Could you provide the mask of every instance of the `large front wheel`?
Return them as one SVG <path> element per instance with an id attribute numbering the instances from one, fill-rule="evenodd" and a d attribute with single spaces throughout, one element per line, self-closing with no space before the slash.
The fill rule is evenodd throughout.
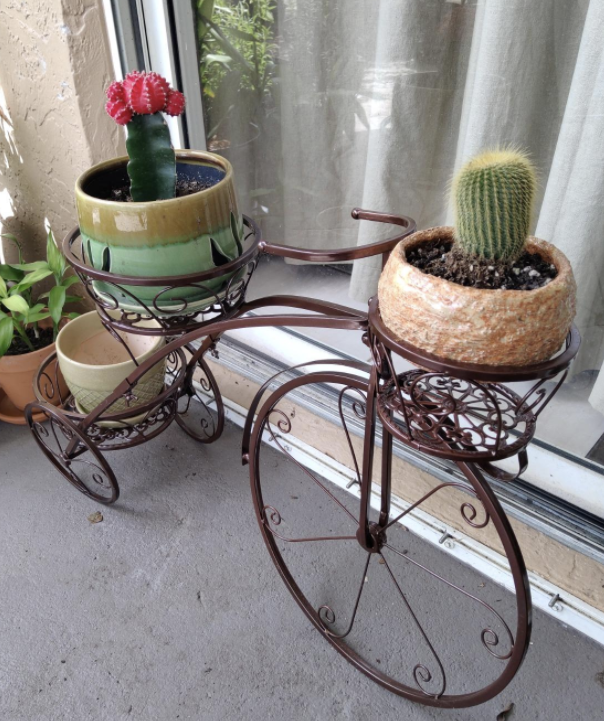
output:
<path id="1" fill-rule="evenodd" d="M 358 376 L 334 372 L 314 373 L 289 381 L 267 398 L 260 410 L 252 431 L 249 452 L 252 493 L 260 529 L 271 556 L 290 593 L 323 637 L 358 669 L 390 691 L 422 704 L 445 707 L 466 707 L 485 702 L 503 690 L 517 672 L 528 647 L 530 628 L 530 594 L 523 560 L 509 522 L 495 496 L 475 466 L 459 464 L 466 478 L 419 489 L 413 479 L 402 479 L 387 454 L 381 463 L 381 486 L 389 497 L 382 500 L 374 485 L 374 505 L 361 528 L 364 502 L 360 495 L 365 454 L 372 452 L 370 444 L 362 441 L 373 430 L 375 416 L 367 382 Z M 396 494 L 405 492 L 414 510 L 429 510 L 437 499 L 443 498 L 469 536 L 480 537 L 506 557 L 516 592 L 511 594 L 412 535 L 404 526 L 409 508 L 390 504 L 390 474 Z M 321 423 L 321 440 L 329 457 L 343 463 L 343 452 L 349 453 L 347 464 L 355 481 L 351 492 L 319 475 L 304 455 L 304 443 L 317 444 L 316 428 L 300 419 L 308 416 L 296 403 L 301 387 L 324 399 L 333 399 L 335 423 Z M 388 453 L 392 447 L 392 438 L 384 434 L 382 445 Z M 280 457 L 262 439 L 282 453 Z"/>

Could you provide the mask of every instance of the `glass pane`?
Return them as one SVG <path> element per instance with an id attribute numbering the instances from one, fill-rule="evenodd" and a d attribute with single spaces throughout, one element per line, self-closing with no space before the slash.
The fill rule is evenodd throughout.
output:
<path id="1" fill-rule="evenodd" d="M 604 245 L 599 241 L 604 220 L 604 108 L 604 58 L 595 3 L 554 0 L 537 3 L 478 3 L 473 0 L 222 0 L 199 0 L 197 10 L 200 69 L 209 149 L 227 156 L 234 165 L 243 211 L 257 219 L 269 241 L 295 246 L 333 249 L 379 240 L 393 230 L 350 219 L 353 206 L 411 215 L 421 228 L 452 223 L 447 191 L 452 174 L 463 161 L 484 148 L 513 145 L 528 150 L 539 171 L 540 185 L 532 232 L 559 246 L 572 261 L 579 288 L 578 321 L 584 342 L 572 374 L 538 425 L 542 440 L 597 463 L 604 462 L 604 381 L 597 378 L 604 355 L 604 301 L 599 283 L 604 264 Z M 253 296 L 280 293 L 310 295 L 362 307 L 376 290 L 381 264 L 377 258 L 335 268 L 297 265 L 265 258 L 249 288 Z M 354 334 L 305 331 L 316 339 L 366 360 L 368 351 Z"/>

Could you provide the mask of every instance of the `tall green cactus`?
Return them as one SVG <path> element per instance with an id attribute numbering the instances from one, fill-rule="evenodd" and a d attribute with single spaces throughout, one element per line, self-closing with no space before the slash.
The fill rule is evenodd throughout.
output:
<path id="1" fill-rule="evenodd" d="M 171 143 L 169 129 L 161 113 L 148 115 L 135 115 L 128 124 L 126 145 L 129 157 L 128 172 L 131 181 L 130 188 L 133 201 L 140 202 L 173 198 L 175 194 L 176 174 L 176 166 L 175 153 Z"/>
<path id="2" fill-rule="evenodd" d="M 515 150 L 496 150 L 480 153 L 462 167 L 453 181 L 453 192 L 456 218 L 455 239 L 464 254 L 492 260 L 513 260 L 521 254 L 528 234 L 536 186 L 535 169 L 525 154 Z"/>

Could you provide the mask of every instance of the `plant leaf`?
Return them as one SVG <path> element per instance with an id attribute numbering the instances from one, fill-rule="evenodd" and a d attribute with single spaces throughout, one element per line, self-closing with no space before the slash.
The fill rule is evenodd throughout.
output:
<path id="1" fill-rule="evenodd" d="M 8 290 L 5 282 L 4 280 L 0 275 L 0 298 L 6 298 L 8 295 Z"/>
<path id="2" fill-rule="evenodd" d="M 42 269 L 42 268 L 49 269 L 49 264 L 45 261 L 34 261 L 36 262 L 28 263 L 10 264 L 12 268 L 28 272 L 31 271 Z"/>
<path id="3" fill-rule="evenodd" d="M 247 41 L 256 42 L 256 37 L 251 33 L 246 32 L 233 27 L 226 27 L 225 30 L 227 33 L 243 40 Z"/>
<path id="4" fill-rule="evenodd" d="M 50 312 L 40 312 L 38 313 L 30 313 L 27 317 L 27 323 L 34 323 L 46 319 L 50 317 Z"/>
<path id="5" fill-rule="evenodd" d="M 22 296 L 16 294 L 0 299 L 0 302 L 11 311 L 27 315 L 29 307 L 26 301 Z"/>
<path id="6" fill-rule="evenodd" d="M 59 324 L 62 316 L 66 295 L 65 288 L 61 286 L 56 286 L 50 290 L 48 307 L 52 320 L 56 327 Z"/>
<path id="7" fill-rule="evenodd" d="M 29 273 L 15 286 L 11 290 L 10 292 L 21 293 L 40 281 L 53 274 L 50 269 L 39 269 Z"/>
<path id="8" fill-rule="evenodd" d="M 355 98 L 355 113 L 364 127 L 368 130 L 370 129 L 370 124 L 365 110 L 358 98 Z"/>
<path id="9" fill-rule="evenodd" d="M 66 288 L 70 287 L 74 284 L 80 282 L 80 278 L 76 275 L 73 275 L 62 279 L 61 285 Z"/>
<path id="10" fill-rule="evenodd" d="M 5 316 L 0 321 L 0 358 L 6 353 L 12 342 L 14 331 L 13 320 L 9 316 Z"/>
<path id="11" fill-rule="evenodd" d="M 18 250 L 19 258 L 19 262 L 21 263 L 23 262 L 22 253 L 22 249 L 21 244 L 17 237 L 10 233 L 4 233 L 0 234 L 0 238 L 5 238 L 9 240 L 15 244 Z"/>
<path id="12" fill-rule="evenodd" d="M 7 281 L 14 281 L 19 282 L 24 276 L 24 272 L 15 268 L 10 265 L 4 264 L 0 264 L 0 277 Z"/>
<path id="13" fill-rule="evenodd" d="M 58 283 L 59 283 L 66 269 L 66 262 L 64 257 L 54 241 L 54 237 L 52 231 L 49 231 L 47 241 L 47 258 L 48 264 Z"/>
<path id="14" fill-rule="evenodd" d="M 203 60 L 204 62 L 209 63 L 214 62 L 222 64 L 228 67 L 232 63 L 233 59 L 229 56 L 220 54 L 211 53 L 204 55 Z"/>

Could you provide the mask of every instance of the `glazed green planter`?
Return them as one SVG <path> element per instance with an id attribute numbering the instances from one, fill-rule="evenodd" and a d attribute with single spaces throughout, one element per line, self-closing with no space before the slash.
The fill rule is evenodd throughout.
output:
<path id="1" fill-rule="evenodd" d="M 120 275 L 143 277 L 179 276 L 211 270 L 237 258 L 242 252 L 243 222 L 238 207 L 231 164 L 225 159 L 210 153 L 195 151 L 176 151 L 178 176 L 213 184 L 208 188 L 193 194 L 172 199 L 147 202 L 119 202 L 111 199 L 114 190 L 128 185 L 127 167 L 128 157 L 122 157 L 98 164 L 81 175 L 76 182 L 76 201 L 84 254 L 87 263 L 97 269 Z M 203 283 L 203 287 L 183 287 L 162 292 L 162 286 L 124 286 L 123 293 L 103 281 L 95 281 L 95 290 L 101 294 L 115 298 L 121 308 L 144 313 L 144 307 L 137 303 L 137 298 L 155 313 L 158 309 L 168 314 L 184 310 L 203 309 L 217 300 L 225 289 L 230 276 L 223 275 Z"/>

